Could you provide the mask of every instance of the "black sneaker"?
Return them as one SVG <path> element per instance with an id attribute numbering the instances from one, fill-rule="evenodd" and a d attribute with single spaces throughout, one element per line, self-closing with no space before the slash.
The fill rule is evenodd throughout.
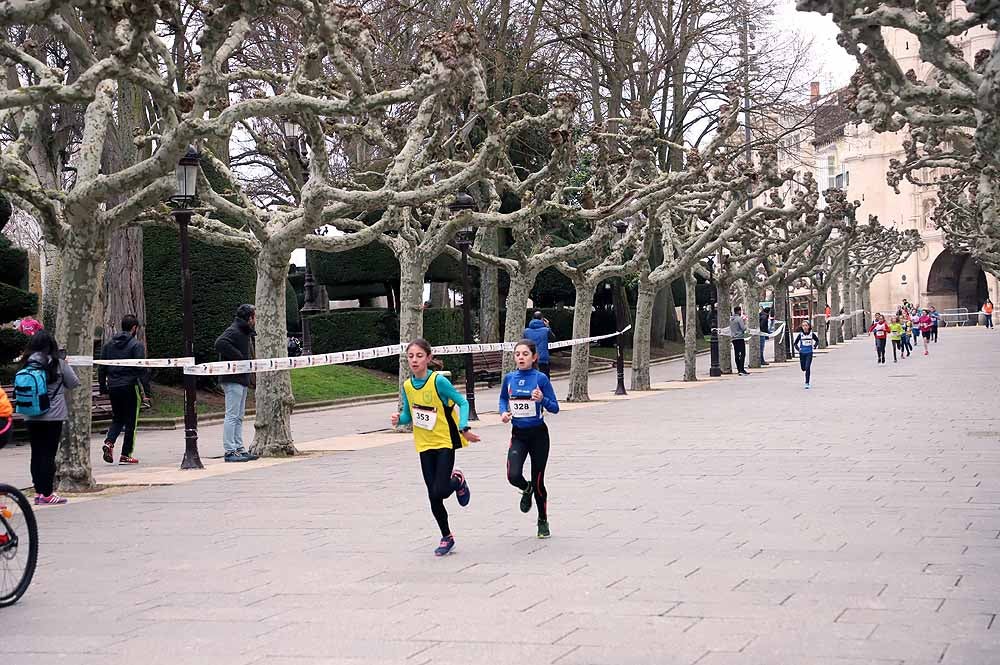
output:
<path id="1" fill-rule="evenodd" d="M 452 480 L 453 486 L 456 486 L 456 497 L 460 506 L 464 507 L 469 504 L 471 496 L 469 487 L 463 472 L 459 469 L 454 469 L 452 476 Z"/>
<path id="2" fill-rule="evenodd" d="M 537 528 L 537 537 L 540 539 L 546 539 L 551 536 L 547 520 L 538 519 Z"/>
<path id="3" fill-rule="evenodd" d="M 102 447 L 102 456 L 104 461 L 109 464 L 113 464 L 114 462 L 113 454 L 114 450 L 114 442 L 106 439 Z"/>
<path id="4" fill-rule="evenodd" d="M 225 453 L 224 461 L 228 463 L 234 463 L 247 462 L 251 459 L 247 457 L 236 452 Z"/>
<path id="5" fill-rule="evenodd" d="M 236 453 L 242 456 L 247 458 L 247 461 L 253 461 L 259 459 L 259 456 L 249 452 L 244 448 L 238 448 Z"/>
<path id="6" fill-rule="evenodd" d="M 527 488 L 522 491 L 522 496 L 519 504 L 521 512 L 526 513 L 530 512 L 532 505 L 533 485 L 529 482 Z"/>
<path id="7" fill-rule="evenodd" d="M 439 546 L 435 549 L 434 554 L 439 557 L 450 554 L 455 545 L 455 540 L 453 534 L 441 539 Z"/>

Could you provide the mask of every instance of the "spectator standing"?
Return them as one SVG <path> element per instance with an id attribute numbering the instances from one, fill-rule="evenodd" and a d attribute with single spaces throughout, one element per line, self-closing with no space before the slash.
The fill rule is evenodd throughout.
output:
<path id="1" fill-rule="evenodd" d="M 97 370 L 101 394 L 108 394 L 111 402 L 113 421 L 102 447 L 103 459 L 108 464 L 114 464 L 114 450 L 119 434 L 124 433 L 124 439 L 119 460 L 120 465 L 137 464 L 139 460 L 133 457 L 136 427 L 140 409 L 144 401 L 143 394 L 151 394 L 148 369 L 137 367 L 99 365 Z M 145 359 L 145 348 L 136 338 L 140 325 L 135 315 L 126 315 L 121 322 L 121 330 L 102 349 L 100 359 L 108 360 Z"/>
<path id="2" fill-rule="evenodd" d="M 937 311 L 935 306 L 931 306 L 929 312 L 932 322 L 931 330 L 933 342 L 937 343 L 938 339 L 938 332 L 940 320 L 940 315 Z"/>
<path id="3" fill-rule="evenodd" d="M 17 331 L 28 337 L 32 336 L 38 331 L 43 329 L 43 324 L 29 315 L 23 318 L 18 322 Z"/>
<path id="4" fill-rule="evenodd" d="M 738 375 L 747 375 L 750 373 L 745 370 L 746 348 L 746 343 L 745 339 L 747 328 L 745 321 L 743 320 L 741 307 L 738 306 L 734 308 L 730 323 L 730 329 L 734 351 L 734 358 L 738 371 Z"/>
<path id="5" fill-rule="evenodd" d="M 21 371 L 31 373 L 40 387 L 44 377 L 45 391 L 39 396 L 44 398 L 35 405 L 17 389 L 18 381 L 16 376 L 15 381 L 17 411 L 23 414 L 30 441 L 31 451 L 30 469 L 36 495 L 35 505 L 50 505 L 63 504 L 68 501 L 54 493 L 55 461 L 64 422 L 68 416 L 65 392 L 79 387 L 79 379 L 65 359 L 65 353 L 60 350 L 55 339 L 46 330 L 40 330 L 32 336 L 20 362 Z"/>
<path id="6" fill-rule="evenodd" d="M 765 349 L 770 331 L 770 321 L 771 321 L 769 308 L 762 308 L 759 317 L 760 341 L 760 362 L 762 366 L 767 365 L 765 361 Z"/>
<path id="7" fill-rule="evenodd" d="M 534 343 L 537 350 L 538 358 L 537 364 L 539 369 L 547 378 L 550 377 L 550 356 L 548 347 L 549 341 L 555 341 L 555 337 L 551 329 L 549 321 L 543 317 L 542 311 L 535 311 L 528 326 L 524 331 L 524 338 L 530 340 Z"/>
<path id="8" fill-rule="evenodd" d="M 243 441 L 243 424 L 247 397 L 251 382 L 251 373 L 223 374 L 219 381 L 225 393 L 225 413 L 223 433 L 224 462 L 247 462 L 258 458 L 246 450 Z M 235 361 L 252 360 L 254 356 L 255 319 L 255 306 L 248 304 L 243 304 L 238 307 L 234 321 L 216 340 L 215 347 L 222 361 Z"/>
<path id="9" fill-rule="evenodd" d="M 993 328 L 993 323 L 992 318 L 994 306 L 991 300 L 987 299 L 982 308 L 984 315 L 985 325 L 987 329 Z"/>

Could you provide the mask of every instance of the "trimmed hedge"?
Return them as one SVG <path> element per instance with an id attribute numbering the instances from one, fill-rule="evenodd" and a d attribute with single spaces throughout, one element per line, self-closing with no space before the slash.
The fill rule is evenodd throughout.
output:
<path id="1" fill-rule="evenodd" d="M 348 251 L 331 253 L 327 252 L 309 251 L 307 258 L 316 282 L 329 288 L 346 285 L 365 285 L 373 283 L 398 282 L 400 278 L 399 264 L 396 255 L 387 247 L 376 241 L 367 245 Z M 457 282 L 461 280 L 462 271 L 460 263 L 445 255 L 440 255 L 432 261 L 426 276 L 427 281 L 438 282 Z"/>
<path id="2" fill-rule="evenodd" d="M 327 312 L 310 318 L 310 331 L 314 354 L 329 353 L 367 348 L 399 343 L 399 318 L 395 312 L 385 309 L 346 309 Z M 463 342 L 461 309 L 441 308 L 424 310 L 424 336 L 433 345 L 457 344 Z M 398 372 L 398 360 L 395 356 L 359 362 L 363 366 L 394 374 Z M 461 356 L 444 356 L 443 360 L 447 369 L 455 373 L 464 365 Z"/>
<path id="3" fill-rule="evenodd" d="M 286 280 L 286 325 L 288 333 L 301 333 L 301 324 L 297 294 L 290 280 Z"/>
<path id="4" fill-rule="evenodd" d="M 0 329 L 0 366 L 10 363 L 20 357 L 27 345 L 29 338 L 16 330 L 10 329 Z"/>
<path id="5" fill-rule="evenodd" d="M 214 246 L 191 239 L 191 271 L 193 283 L 194 349 L 198 363 L 217 360 L 214 344 L 216 338 L 231 323 L 239 304 L 254 302 L 256 276 L 253 258 L 242 250 Z M 150 227 L 144 230 L 144 286 L 146 297 L 146 320 L 147 352 L 150 357 L 178 357 L 183 355 L 183 316 L 178 234 L 174 229 Z"/>
<path id="6" fill-rule="evenodd" d="M 37 295 L 8 284 L 0 282 L 0 322 L 9 322 L 36 311 L 38 303 Z"/>

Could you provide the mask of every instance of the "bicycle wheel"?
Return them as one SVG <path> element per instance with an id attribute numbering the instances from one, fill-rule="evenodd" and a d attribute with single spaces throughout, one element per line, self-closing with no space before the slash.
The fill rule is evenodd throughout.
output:
<path id="1" fill-rule="evenodd" d="M 18 490 L 12 486 L 0 484 L 0 607 L 12 605 L 25 593 L 30 584 L 36 567 L 38 554 L 38 539 L 36 519 L 28 499 Z"/>

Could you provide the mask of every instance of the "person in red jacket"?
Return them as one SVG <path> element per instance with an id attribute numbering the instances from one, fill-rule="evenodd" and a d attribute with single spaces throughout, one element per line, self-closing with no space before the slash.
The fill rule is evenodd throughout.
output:
<path id="1" fill-rule="evenodd" d="M 928 355 L 928 345 L 932 335 L 933 327 L 933 320 L 928 309 L 923 309 L 920 316 L 917 321 L 923 340 L 924 352 L 924 356 Z"/>
<path id="2" fill-rule="evenodd" d="M 877 356 L 877 363 L 882 364 L 886 363 L 886 347 L 889 330 L 889 325 L 886 321 L 881 313 L 877 313 L 873 322 L 868 331 L 869 334 L 874 333 Z"/>

